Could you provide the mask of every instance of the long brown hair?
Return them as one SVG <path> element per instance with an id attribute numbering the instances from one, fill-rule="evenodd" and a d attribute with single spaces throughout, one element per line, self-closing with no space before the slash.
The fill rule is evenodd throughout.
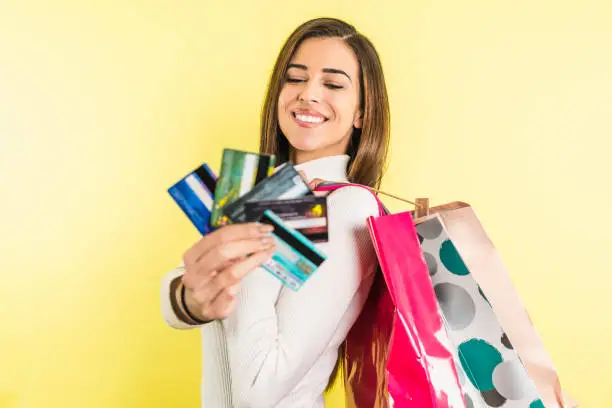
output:
<path id="1" fill-rule="evenodd" d="M 368 38 L 356 30 L 354 26 L 338 19 L 330 18 L 318 18 L 303 23 L 288 37 L 280 52 L 271 75 L 262 111 L 260 149 L 261 153 L 276 154 L 278 164 L 289 161 L 290 149 L 289 142 L 281 131 L 278 121 L 277 103 L 282 88 L 285 83 L 287 69 L 296 51 L 303 41 L 310 38 L 332 37 L 343 39 L 355 54 L 359 65 L 360 87 L 360 107 L 363 114 L 361 129 L 355 128 L 346 152 L 350 157 L 347 172 L 349 181 L 376 188 L 380 186 L 386 163 L 389 142 L 390 122 L 390 114 L 388 96 L 380 58 L 375 48 Z"/>

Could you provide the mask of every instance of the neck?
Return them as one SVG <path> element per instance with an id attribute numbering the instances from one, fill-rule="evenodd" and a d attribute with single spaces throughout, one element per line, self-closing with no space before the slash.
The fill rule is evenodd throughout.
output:
<path id="1" fill-rule="evenodd" d="M 297 151 L 293 150 L 291 156 L 292 161 L 297 165 L 305 163 L 324 157 L 329 156 L 320 152 L 301 151 Z"/>
<path id="2" fill-rule="evenodd" d="M 338 156 L 346 154 L 348 143 L 346 145 L 338 146 L 330 146 L 329 148 L 312 151 L 302 151 L 291 148 L 290 155 L 290 159 L 293 163 L 298 165 L 304 163 L 318 159 L 334 156 Z"/>
<path id="3" fill-rule="evenodd" d="M 325 156 L 304 162 L 295 166 L 297 170 L 302 171 L 308 180 L 318 178 L 326 181 L 347 182 L 347 165 L 350 158 L 348 155 L 334 155 L 332 156 Z"/>

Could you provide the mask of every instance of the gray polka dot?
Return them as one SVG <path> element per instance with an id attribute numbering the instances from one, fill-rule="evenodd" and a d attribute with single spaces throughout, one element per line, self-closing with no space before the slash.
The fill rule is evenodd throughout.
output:
<path id="1" fill-rule="evenodd" d="M 470 325 L 475 316 L 475 306 L 474 302 L 466 290 L 457 285 L 450 283 L 441 283 L 434 286 L 434 291 L 445 318 L 452 329 L 457 330 L 463 329 Z"/>
<path id="2" fill-rule="evenodd" d="M 427 221 L 420 224 L 416 227 L 419 234 L 426 239 L 435 239 L 441 234 L 443 229 L 441 223 L 436 218 L 431 220 Z"/>
<path id="3" fill-rule="evenodd" d="M 510 400 L 521 400 L 525 395 L 526 388 L 530 386 L 530 381 L 525 369 L 518 361 L 507 361 L 498 365 L 493 372 L 493 383 L 495 387 L 501 395 Z"/>
<path id="4" fill-rule="evenodd" d="M 466 394 L 464 394 L 465 401 L 466 403 L 466 407 L 469 408 L 474 408 L 474 405 L 472 399 Z"/>
<path id="5" fill-rule="evenodd" d="M 424 257 L 428 267 L 429 273 L 430 277 L 431 276 L 435 275 L 438 269 L 437 261 L 433 255 L 427 252 L 424 252 Z"/>
<path id="6" fill-rule="evenodd" d="M 508 400 L 501 395 L 499 393 L 496 389 L 492 389 L 492 390 L 480 392 L 485 402 L 491 407 L 500 407 L 505 404 L 505 402 Z"/>

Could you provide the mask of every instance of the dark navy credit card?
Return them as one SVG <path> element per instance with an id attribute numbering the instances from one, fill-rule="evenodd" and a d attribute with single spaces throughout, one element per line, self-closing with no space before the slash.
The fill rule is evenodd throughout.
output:
<path id="1" fill-rule="evenodd" d="M 268 200 L 291 199 L 313 194 L 308 186 L 291 163 L 287 162 L 277 168 L 277 170 L 270 176 L 261 181 L 250 190 L 239 198 L 223 207 L 223 213 L 232 223 L 246 222 L 247 219 L 245 202 L 250 202 Z"/>
<path id="2" fill-rule="evenodd" d="M 214 199 L 214 193 L 216 186 L 217 179 L 215 175 L 205 162 L 203 165 L 194 170 L 168 189 L 168 192 L 189 219 L 202 235 L 206 235 L 213 230 L 210 225 L 210 219 L 213 207 Z"/>
<path id="3" fill-rule="evenodd" d="M 257 221 L 266 210 L 271 210 L 275 214 L 287 225 L 293 228 L 299 232 L 314 243 L 328 242 L 328 227 L 327 200 L 325 196 L 319 196 L 310 195 L 294 199 L 273 200 L 246 202 L 245 204 L 246 222 Z"/>

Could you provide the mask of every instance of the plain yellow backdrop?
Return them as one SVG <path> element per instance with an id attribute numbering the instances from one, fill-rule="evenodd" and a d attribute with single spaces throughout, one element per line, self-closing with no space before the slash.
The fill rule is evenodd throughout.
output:
<path id="1" fill-rule="evenodd" d="M 0 10 L 0 265 L 2 276 L 0 287 L 0 408 L 198 407 L 199 403 L 200 333 L 166 328 L 159 313 L 159 281 L 198 237 L 165 189 L 204 160 L 217 170 L 223 146 L 256 150 L 260 108 L 268 76 L 282 41 L 300 22 L 315 16 L 338 16 L 356 24 L 379 48 L 388 81 L 392 110 L 392 151 L 384 189 L 405 197 L 428 196 L 434 205 L 458 199 L 472 203 L 502 255 L 517 287 L 561 375 L 563 386 L 587 408 L 612 407 L 612 334 L 610 178 L 612 171 L 612 7 L 609 1 L 386 1 L 232 2 L 180 1 L 3 1 Z M 329 397 L 330 407 L 342 406 L 338 391 Z M 393 210 L 410 208 L 388 201 Z"/>

